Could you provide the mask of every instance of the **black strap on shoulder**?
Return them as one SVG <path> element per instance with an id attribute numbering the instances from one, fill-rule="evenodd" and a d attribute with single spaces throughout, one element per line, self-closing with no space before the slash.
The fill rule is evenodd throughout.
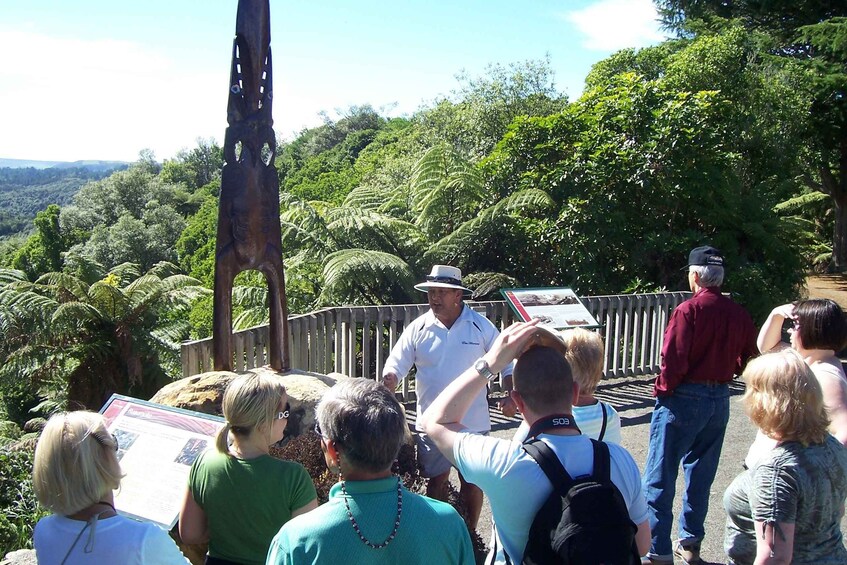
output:
<path id="1" fill-rule="evenodd" d="M 602 426 L 597 440 L 602 441 L 604 437 L 607 425 L 607 409 L 605 404 L 600 400 L 600 404 L 602 415 Z"/>
<path id="2" fill-rule="evenodd" d="M 603 483 L 611 483 L 610 466 L 610 458 L 609 447 L 605 442 L 597 441 L 592 439 L 594 459 L 592 477 L 595 481 Z"/>
<path id="3" fill-rule="evenodd" d="M 545 474 L 553 486 L 556 492 L 564 493 L 569 489 L 573 482 L 572 478 L 567 472 L 559 459 L 553 450 L 542 441 L 536 438 L 532 438 L 524 443 L 522 447 L 537 463 Z"/>

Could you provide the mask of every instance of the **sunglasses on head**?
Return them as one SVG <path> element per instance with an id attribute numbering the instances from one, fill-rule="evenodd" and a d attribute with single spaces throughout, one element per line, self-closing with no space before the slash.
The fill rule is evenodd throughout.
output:
<path id="1" fill-rule="evenodd" d="M 104 436 L 106 435 L 100 432 L 92 432 L 90 435 L 96 442 L 105 447 L 111 447 L 113 446 L 109 446 Z M 108 433 L 112 440 L 114 450 L 117 452 L 120 448 L 119 444 L 118 439 L 113 433 L 109 432 Z"/>

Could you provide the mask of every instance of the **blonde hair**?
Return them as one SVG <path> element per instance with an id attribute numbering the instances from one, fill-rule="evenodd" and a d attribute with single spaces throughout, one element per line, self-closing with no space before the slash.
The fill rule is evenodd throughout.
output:
<path id="1" fill-rule="evenodd" d="M 798 441 L 805 445 L 823 442 L 828 432 L 829 420 L 827 416 L 820 386 L 812 371 L 798 353 L 791 349 L 766 354 L 750 361 L 742 377 L 748 386 L 743 399 L 748 416 L 765 434 L 773 438 L 788 441 Z"/>
<path id="2" fill-rule="evenodd" d="M 280 378 L 266 373 L 249 373 L 235 378 L 227 386 L 222 403 L 222 412 L 227 424 L 219 431 L 216 438 L 216 447 L 219 452 L 229 454 L 228 445 L 229 433 L 247 437 L 256 429 L 270 428 L 287 396 L 285 388 Z"/>
<path id="3" fill-rule="evenodd" d="M 33 470 L 33 486 L 40 504 L 55 513 L 66 516 L 72 515 L 98 502 L 111 491 L 118 488 L 123 475 L 116 456 L 117 444 L 115 438 L 108 432 L 102 415 L 86 410 L 53 415 L 44 427 L 36 447 Z"/>
<path id="4" fill-rule="evenodd" d="M 562 337 L 567 349 L 565 357 L 571 367 L 574 381 L 579 385 L 580 394 L 593 395 L 602 376 L 605 357 L 605 352 L 603 340 L 598 333 L 580 328 L 574 328 L 562 332 Z"/>

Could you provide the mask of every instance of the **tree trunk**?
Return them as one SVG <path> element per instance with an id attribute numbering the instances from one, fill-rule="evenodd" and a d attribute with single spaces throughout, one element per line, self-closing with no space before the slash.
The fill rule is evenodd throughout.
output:
<path id="1" fill-rule="evenodd" d="M 833 198 L 834 205 L 835 221 L 832 248 L 832 267 L 837 272 L 844 272 L 847 268 L 847 199 L 843 194 L 841 198 Z"/>
<path id="2" fill-rule="evenodd" d="M 834 171 L 825 165 L 821 167 L 821 187 L 833 200 L 835 219 L 834 231 L 832 245 L 832 269 L 837 272 L 847 272 L 847 136 L 843 136 L 839 143 L 836 170 Z"/>

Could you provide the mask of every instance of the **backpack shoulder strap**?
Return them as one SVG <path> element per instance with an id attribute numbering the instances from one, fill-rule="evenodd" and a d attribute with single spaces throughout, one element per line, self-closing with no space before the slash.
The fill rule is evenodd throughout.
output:
<path id="1" fill-rule="evenodd" d="M 592 477 L 595 481 L 606 483 L 611 483 L 610 466 L 610 458 L 609 447 L 605 442 L 592 440 L 594 459 Z"/>
<path id="2" fill-rule="evenodd" d="M 602 416 L 602 426 L 599 435 L 597 439 L 601 442 L 603 440 L 607 426 L 607 408 L 606 404 L 600 401 L 600 405 Z"/>
<path id="3" fill-rule="evenodd" d="M 532 438 L 523 443 L 522 447 L 537 463 L 541 468 L 554 488 L 554 491 L 562 493 L 567 491 L 573 483 L 573 479 L 567 472 L 556 454 L 542 441 L 536 438 Z"/>

